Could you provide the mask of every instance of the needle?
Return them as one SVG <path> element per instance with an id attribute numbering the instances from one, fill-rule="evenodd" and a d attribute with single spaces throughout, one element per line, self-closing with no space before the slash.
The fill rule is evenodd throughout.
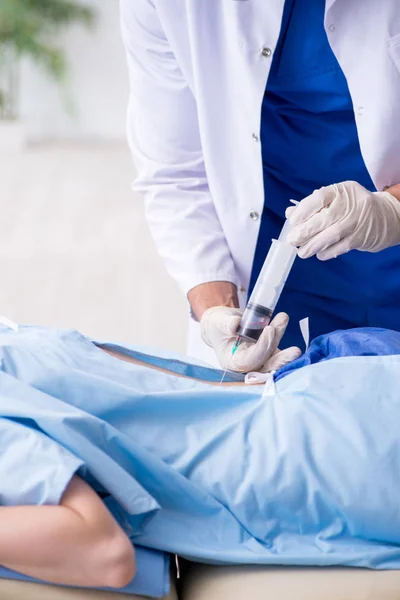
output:
<path id="1" fill-rule="evenodd" d="M 241 343 L 241 337 L 239 336 L 238 335 L 233 346 L 232 350 L 231 357 L 234 355 L 238 348 Z M 222 384 L 225 378 L 228 369 L 226 369 L 223 374 L 221 381 L 220 380 L 220 385 Z"/>
<path id="2" fill-rule="evenodd" d="M 222 378 L 220 382 L 220 384 L 221 386 L 223 382 L 227 372 L 227 370 L 225 370 L 223 374 Z"/>

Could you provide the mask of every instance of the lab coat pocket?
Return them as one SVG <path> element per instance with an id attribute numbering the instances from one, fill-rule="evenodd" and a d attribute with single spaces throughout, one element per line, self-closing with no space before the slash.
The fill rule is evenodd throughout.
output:
<path id="1" fill-rule="evenodd" d="M 399 72 L 400 72 L 400 33 L 393 37 L 388 40 L 387 39 L 387 44 L 389 52 L 390 55 L 393 61 Z"/>

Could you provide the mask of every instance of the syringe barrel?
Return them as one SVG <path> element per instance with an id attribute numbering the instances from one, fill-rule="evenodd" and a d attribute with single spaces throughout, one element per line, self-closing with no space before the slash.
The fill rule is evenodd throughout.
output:
<path id="1" fill-rule="evenodd" d="M 260 305 L 254 305 L 250 302 L 248 302 L 241 319 L 237 334 L 241 338 L 251 342 L 256 342 L 264 329 L 269 323 L 271 319 L 272 311 Z"/>
<path id="2" fill-rule="evenodd" d="M 263 330 L 269 323 L 271 316 L 274 311 L 294 261 L 297 255 L 297 249 L 281 239 L 286 240 L 287 228 L 284 227 L 278 240 L 272 240 L 272 244 L 243 315 L 241 321 L 237 334 L 249 341 L 257 341 Z"/>
<path id="3" fill-rule="evenodd" d="M 292 228 L 292 227 L 289 220 L 287 218 L 281 230 L 278 240 L 280 242 L 285 242 L 286 244 L 287 237 L 290 232 Z"/>

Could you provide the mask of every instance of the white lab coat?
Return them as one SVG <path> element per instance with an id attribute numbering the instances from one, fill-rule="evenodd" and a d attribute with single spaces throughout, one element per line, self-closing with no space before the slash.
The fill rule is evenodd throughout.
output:
<path id="1" fill-rule="evenodd" d="M 139 175 L 135 187 L 145 193 L 147 218 L 159 251 L 170 273 L 179 283 L 185 295 L 195 285 L 214 280 L 232 281 L 237 285 L 242 305 L 245 300 L 264 202 L 263 177 L 259 135 L 261 106 L 273 55 L 280 31 L 284 0 L 121 0 L 123 38 L 127 52 L 131 88 L 128 122 L 129 140 Z M 400 182 L 400 0 L 326 0 L 325 26 L 329 41 L 347 79 L 353 102 L 362 154 L 377 190 Z M 199 339 L 198 325 L 192 320 L 189 353 L 203 359 L 210 359 L 212 354 Z"/>

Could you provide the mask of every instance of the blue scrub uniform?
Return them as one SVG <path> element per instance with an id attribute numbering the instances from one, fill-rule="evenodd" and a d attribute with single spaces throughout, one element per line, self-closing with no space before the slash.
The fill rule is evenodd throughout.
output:
<path id="1" fill-rule="evenodd" d="M 277 237 L 283 225 L 285 209 L 290 205 L 290 199 L 300 200 L 322 186 L 348 180 L 356 181 L 371 191 L 375 189 L 361 154 L 351 98 L 345 77 L 330 47 L 324 27 L 325 0 L 286 0 L 280 36 L 275 52 L 262 107 L 261 136 L 264 173 L 265 203 L 253 267 L 250 289 L 253 287 L 273 238 Z M 287 312 L 291 318 L 282 346 L 303 345 L 298 323 L 299 319 L 309 316 L 311 338 L 338 329 L 362 326 L 383 327 L 400 330 L 400 246 L 375 254 L 354 251 L 324 263 L 315 257 L 304 260 L 297 258 L 276 310 Z"/>

